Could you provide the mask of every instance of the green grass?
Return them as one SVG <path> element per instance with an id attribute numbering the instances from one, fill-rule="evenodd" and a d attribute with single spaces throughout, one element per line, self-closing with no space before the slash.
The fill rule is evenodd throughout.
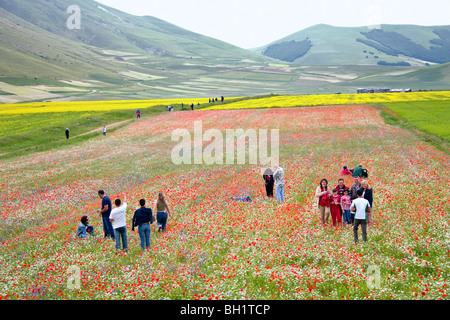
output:
<path id="1" fill-rule="evenodd" d="M 135 114 L 134 110 L 116 110 L 105 112 L 78 112 L 56 113 L 41 113 L 21 115 L 20 114 L 8 115 L 0 115 L 0 152 L 1 158 L 10 158 L 28 154 L 35 152 L 46 151 L 55 148 L 77 144 L 83 141 L 99 135 L 102 132 L 87 133 L 91 131 L 102 127 L 106 124 L 108 134 L 120 127 L 108 128 L 108 125 L 126 120 L 135 118 Z M 141 109 L 142 116 L 153 115 L 166 111 L 164 106 Z M 65 130 L 66 126 L 70 131 L 70 137 L 68 141 L 65 136 Z"/>
<path id="2" fill-rule="evenodd" d="M 409 102 L 387 103 L 384 104 L 385 107 L 397 114 L 418 129 L 429 134 L 437 136 L 450 143 L 450 118 L 448 115 L 450 111 L 450 100 L 442 100 L 444 101 L 422 102 Z"/>

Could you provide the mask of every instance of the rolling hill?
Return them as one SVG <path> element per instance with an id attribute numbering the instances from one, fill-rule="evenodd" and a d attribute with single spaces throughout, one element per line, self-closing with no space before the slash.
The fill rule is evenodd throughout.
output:
<path id="1" fill-rule="evenodd" d="M 256 48 L 255 50 L 268 56 L 286 61 L 304 65 L 376 65 L 380 64 L 389 65 L 404 65 L 421 66 L 432 63 L 443 63 L 450 62 L 450 26 L 444 26 L 428 27 L 412 25 L 381 25 L 381 29 L 370 29 L 366 27 L 336 27 L 324 24 L 320 24 L 300 31 L 260 48 Z M 309 50 L 298 49 L 298 44 L 307 41 L 309 44 Z M 295 57 L 295 59 L 285 59 L 286 56 Z"/>
<path id="2" fill-rule="evenodd" d="M 80 28 L 69 28 L 67 22 L 72 16 L 68 8 L 73 4 L 73 0 L 0 0 L 0 103 L 9 103 L 30 101 L 87 100 L 109 100 L 233 96 L 249 96 L 271 94 L 307 94 L 343 92 L 348 93 L 356 92 L 356 88 L 365 86 L 406 87 L 416 90 L 425 89 L 449 89 L 448 65 L 426 66 L 424 61 L 404 56 L 404 52 L 399 52 L 396 57 L 380 51 L 356 39 L 363 39 L 385 45 L 391 31 L 400 33 L 405 37 L 414 38 L 414 43 L 424 46 L 433 39 L 436 47 L 447 46 L 445 30 L 439 39 L 433 29 L 414 26 L 383 26 L 383 34 L 363 36 L 371 31 L 366 28 L 340 28 L 324 25 L 318 25 L 285 38 L 264 48 L 272 57 L 250 50 L 242 49 L 224 42 L 194 33 L 153 17 L 132 15 L 101 5 L 93 0 L 78 0 L 77 4 L 80 11 Z M 411 66 L 405 67 L 394 65 L 408 60 Z M 393 65 L 379 66 L 379 60 Z"/>

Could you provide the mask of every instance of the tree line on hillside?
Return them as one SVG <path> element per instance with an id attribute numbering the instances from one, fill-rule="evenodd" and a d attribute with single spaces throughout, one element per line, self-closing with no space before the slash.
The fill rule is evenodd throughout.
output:
<path id="1" fill-rule="evenodd" d="M 263 55 L 280 60 L 288 62 L 292 62 L 299 58 L 303 56 L 309 51 L 312 46 L 310 39 L 306 39 L 302 41 L 288 41 L 271 45 L 267 47 L 267 48 L 263 53 Z"/>
<path id="2" fill-rule="evenodd" d="M 381 29 L 374 29 L 369 32 L 360 32 L 368 39 L 358 38 L 357 41 L 363 43 L 389 55 L 396 56 L 401 54 L 418 59 L 438 63 L 443 63 L 450 62 L 450 55 L 448 54 L 450 51 L 450 30 L 442 29 L 432 31 L 440 38 L 431 40 L 430 44 L 434 45 L 428 48 L 416 43 L 410 39 L 399 33 L 390 31 L 384 31 Z"/>

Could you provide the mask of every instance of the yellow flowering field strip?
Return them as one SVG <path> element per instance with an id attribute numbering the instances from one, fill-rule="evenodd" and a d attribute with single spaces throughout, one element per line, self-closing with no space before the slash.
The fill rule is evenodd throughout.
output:
<path id="1" fill-rule="evenodd" d="M 0 105 L 0 114 L 19 114 L 42 113 L 81 112 L 109 111 L 116 110 L 123 110 L 145 108 L 156 106 L 178 104 L 183 103 L 187 105 L 201 103 L 201 104 L 208 103 L 208 98 L 201 98 L 199 99 L 165 99 L 143 100 L 128 100 L 122 101 L 118 100 L 112 101 L 82 101 L 60 102 L 45 102 L 29 103 L 7 104 Z"/>
<path id="2" fill-rule="evenodd" d="M 450 91 L 436 91 L 434 92 L 419 92 L 397 93 L 378 93 L 356 94 L 338 94 L 316 95 L 279 96 L 273 96 L 264 98 L 244 100 L 223 105 L 212 106 L 202 110 L 235 109 L 266 108 L 283 107 L 313 106 L 332 105 L 374 104 L 392 102 L 430 101 L 438 101 L 450 99 Z"/>

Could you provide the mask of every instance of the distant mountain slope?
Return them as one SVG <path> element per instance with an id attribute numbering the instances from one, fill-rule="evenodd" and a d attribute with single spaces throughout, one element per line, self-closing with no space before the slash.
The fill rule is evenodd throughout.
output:
<path id="1" fill-rule="evenodd" d="M 443 63 L 450 62 L 450 26 L 427 27 L 411 25 L 381 25 L 381 29 L 370 29 L 366 27 L 337 27 L 321 24 L 300 31 L 256 50 L 271 57 L 298 64 L 309 65 L 373 65 L 385 63 L 391 64 L 404 63 L 412 65 L 424 65 L 428 62 L 435 63 Z M 291 44 L 303 41 L 311 42 L 309 50 L 298 49 L 299 56 L 293 61 L 284 59 L 284 55 L 270 55 L 271 51 L 276 51 L 277 47 L 287 47 Z M 291 45 L 289 49 L 291 57 L 296 55 L 295 48 Z"/>
<path id="2" fill-rule="evenodd" d="M 224 42 L 191 32 L 159 19 L 148 16 L 143 17 L 131 15 L 98 3 L 92 0 L 0 0 L 0 7 L 40 28 L 62 37 L 100 48 L 139 53 L 150 53 L 158 56 L 179 57 L 201 57 L 207 59 L 215 58 L 244 59 L 255 59 L 259 61 L 267 61 L 264 57 Z M 80 20 L 81 28 L 70 30 L 67 26 L 67 21 L 71 15 L 66 10 L 75 3 L 81 10 Z"/>

